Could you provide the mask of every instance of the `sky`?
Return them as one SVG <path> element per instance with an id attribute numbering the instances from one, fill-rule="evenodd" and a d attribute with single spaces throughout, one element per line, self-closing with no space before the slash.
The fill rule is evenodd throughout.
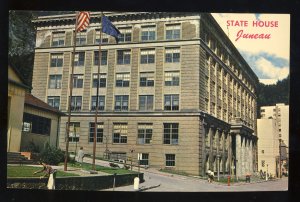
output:
<path id="1" fill-rule="evenodd" d="M 274 84 L 279 80 L 281 80 L 287 77 L 289 73 L 290 35 L 290 14 L 260 14 L 250 13 L 252 14 L 244 13 L 212 13 L 213 16 L 223 30 L 229 37 L 232 42 L 239 51 L 246 61 L 256 74 L 261 82 L 265 84 Z M 265 37 L 262 39 L 252 39 L 242 37 L 247 34 L 257 34 Z"/>

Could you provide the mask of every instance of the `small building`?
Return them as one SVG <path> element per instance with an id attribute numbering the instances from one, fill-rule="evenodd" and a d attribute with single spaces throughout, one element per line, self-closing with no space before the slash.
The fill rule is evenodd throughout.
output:
<path id="1" fill-rule="evenodd" d="M 60 116 L 64 114 L 57 109 L 51 106 L 30 94 L 26 92 L 25 96 L 24 111 L 23 115 L 22 134 L 20 151 L 26 151 L 32 149 L 41 150 L 46 142 L 53 146 L 57 147 L 58 143 L 59 126 L 60 120 Z"/>
<path id="2" fill-rule="evenodd" d="M 17 69 L 10 65 L 8 67 L 8 114 L 7 121 L 8 119 L 7 132 L 7 151 L 10 152 L 19 152 L 20 150 L 21 137 L 22 125 L 22 116 L 24 108 L 24 105 L 25 93 L 29 91 L 30 87 L 26 85 L 25 81 L 22 77 Z"/>

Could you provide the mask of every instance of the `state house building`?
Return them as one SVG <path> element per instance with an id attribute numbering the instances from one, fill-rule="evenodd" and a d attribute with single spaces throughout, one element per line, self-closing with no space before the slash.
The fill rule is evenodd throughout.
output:
<path id="1" fill-rule="evenodd" d="M 170 13 L 158 12 L 128 13 L 106 12 L 105 14 L 121 32 L 118 44 L 112 36 L 103 34 L 101 41 L 101 60 L 99 98 L 99 114 L 97 128 L 97 139 L 96 156 L 114 159 L 126 159 L 132 156 L 135 162 L 139 153 L 142 157 L 140 164 L 155 168 L 165 168 L 203 176 L 208 169 L 225 174 L 243 176 L 248 172 L 252 173 L 257 170 L 256 102 L 256 93 L 257 77 L 211 15 L 206 13 Z M 38 17 L 34 22 L 37 28 L 32 90 L 33 95 L 66 113 L 68 109 L 69 89 L 69 82 L 71 71 L 71 57 L 73 49 L 73 32 L 75 25 L 75 14 Z M 100 12 L 92 12 L 89 28 L 77 34 L 73 86 L 71 126 L 69 151 L 75 151 L 75 147 L 83 146 L 85 152 L 92 154 L 96 100 L 97 72 L 99 60 L 100 24 Z M 59 143 L 60 148 L 65 149 L 66 137 L 67 116 L 61 117 Z"/>

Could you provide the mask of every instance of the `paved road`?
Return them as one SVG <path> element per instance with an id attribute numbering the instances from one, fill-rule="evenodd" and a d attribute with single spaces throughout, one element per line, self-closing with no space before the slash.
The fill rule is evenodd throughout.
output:
<path id="1" fill-rule="evenodd" d="M 277 180 L 273 181 L 250 183 L 242 183 L 236 184 L 229 186 L 226 184 L 222 184 L 214 182 L 215 183 L 209 183 L 205 180 L 195 178 L 191 177 L 178 176 L 162 175 L 161 174 L 145 172 L 144 174 L 145 182 L 141 183 L 139 187 L 142 189 L 147 188 L 143 191 L 152 192 L 220 192 L 243 191 L 282 191 L 287 190 L 288 186 L 288 178 L 284 178 Z M 120 187 L 115 188 L 115 191 L 133 191 L 133 185 L 128 186 Z M 112 191 L 112 189 L 109 189 L 105 191 Z"/>

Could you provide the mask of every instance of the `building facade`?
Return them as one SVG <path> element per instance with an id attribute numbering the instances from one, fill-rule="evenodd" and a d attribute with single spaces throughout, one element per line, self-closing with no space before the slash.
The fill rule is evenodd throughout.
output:
<path id="1" fill-rule="evenodd" d="M 278 159 L 279 155 L 279 143 L 278 138 L 279 140 L 278 131 L 278 127 L 275 120 L 272 118 L 266 118 L 264 119 L 257 119 L 257 128 L 258 132 L 257 134 L 259 139 L 258 142 L 258 171 L 262 170 L 262 171 L 270 174 L 273 176 L 278 176 L 279 172 L 278 173 L 279 163 Z"/>
<path id="2" fill-rule="evenodd" d="M 17 70 L 17 69 L 10 65 L 8 67 L 8 112 L 7 143 L 7 152 L 19 152 L 20 150 L 21 139 L 22 127 L 22 116 L 24 109 L 24 107 L 25 93 L 29 91 L 30 87 L 26 85 L 24 80 L 20 74 Z M 14 110 L 14 109 L 18 109 L 19 110 Z"/>
<path id="3" fill-rule="evenodd" d="M 96 155 L 108 157 L 112 159 L 126 159 L 132 156 L 134 161 L 141 154 L 140 164 L 152 167 L 172 169 L 203 176 L 209 168 L 222 174 L 235 174 L 240 176 L 257 170 L 256 94 L 257 77 L 210 14 L 198 13 L 150 13 L 105 13 L 121 33 L 118 44 L 112 37 L 103 34 L 101 38 L 101 58 L 99 98 L 99 114 L 97 128 L 97 142 Z M 37 28 L 35 57 L 32 90 L 33 95 L 58 108 L 63 112 L 67 112 L 69 95 L 69 81 L 71 73 L 71 62 L 75 17 L 74 13 L 65 15 L 40 17 L 34 21 Z M 75 150 L 76 145 L 83 146 L 86 152 L 92 153 L 93 143 L 94 118 L 96 103 L 97 66 L 99 62 L 99 43 L 100 13 L 91 13 L 91 23 L 87 30 L 77 34 L 73 86 L 71 127 L 69 152 Z M 61 148 L 65 149 L 66 137 L 67 115 L 61 119 L 59 143 Z"/>
<path id="4" fill-rule="evenodd" d="M 281 174 L 288 171 L 288 162 L 289 132 L 289 106 L 282 103 L 279 103 L 274 106 L 262 106 L 260 110 L 261 116 L 261 120 L 265 119 L 268 120 L 273 119 L 271 120 L 275 123 L 276 131 L 272 130 L 272 133 L 259 132 L 264 130 L 265 126 L 261 125 L 260 127 L 258 124 L 258 135 L 259 139 L 264 138 L 275 140 L 277 144 L 272 144 L 268 145 L 267 143 L 261 142 L 259 141 L 258 145 L 259 169 L 262 168 L 261 161 L 265 160 L 260 158 L 263 154 L 261 153 L 265 147 L 270 147 L 274 150 L 274 154 L 272 157 L 274 161 L 275 158 L 278 165 L 277 171 L 281 166 Z M 280 174 L 278 170 L 276 174 Z M 280 152 L 278 151 L 280 146 Z M 279 160 L 281 161 L 279 165 Z M 280 154 L 280 158 L 279 157 Z"/>

